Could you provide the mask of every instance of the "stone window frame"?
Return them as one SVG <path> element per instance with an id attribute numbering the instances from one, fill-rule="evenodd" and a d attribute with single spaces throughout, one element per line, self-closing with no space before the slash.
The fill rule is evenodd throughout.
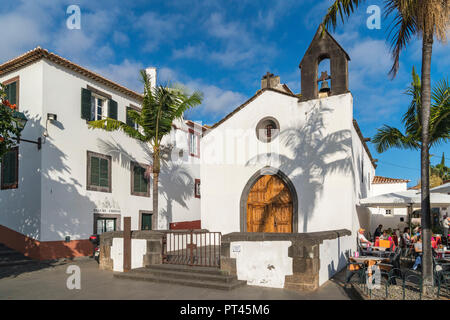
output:
<path id="1" fill-rule="evenodd" d="M 14 152 L 16 157 L 16 171 L 15 173 L 16 177 L 16 181 L 12 184 L 8 184 L 7 186 L 4 182 L 4 175 L 2 174 L 4 166 L 4 161 L 0 161 L 0 173 L 1 177 L 0 186 L 0 190 L 18 189 L 19 175 L 19 147 L 17 146 L 10 149 L 9 152 Z"/>
<path id="2" fill-rule="evenodd" d="M 16 82 L 16 111 L 19 111 L 19 100 L 20 82 L 20 76 L 16 76 L 14 77 L 9 79 L 2 82 L 2 84 L 6 86 L 7 85 Z"/>
<path id="3" fill-rule="evenodd" d="M 116 230 L 114 231 L 121 231 L 121 215 L 119 214 L 110 214 L 98 213 L 94 213 L 94 219 L 93 230 L 93 234 L 97 234 L 97 220 L 100 219 L 116 219 Z"/>
<path id="4" fill-rule="evenodd" d="M 267 116 L 259 120 L 256 126 L 255 130 L 257 139 L 262 142 L 266 143 L 270 143 L 271 142 L 277 138 L 280 132 L 280 126 L 279 121 L 275 118 L 271 116 Z M 260 130 L 265 130 L 265 127 L 270 120 L 275 126 L 276 127 L 272 129 L 271 135 L 270 137 L 264 136 L 263 138 L 260 134 Z"/>
<path id="5" fill-rule="evenodd" d="M 132 161 L 130 161 L 130 177 L 131 175 L 130 182 L 130 194 L 136 196 L 146 197 L 150 197 L 150 180 L 148 181 L 147 188 L 147 192 L 136 192 L 133 190 L 134 184 L 134 167 L 137 166 L 141 167 L 147 170 L 149 166 L 144 164 Z"/>
<path id="6" fill-rule="evenodd" d="M 195 198 L 201 198 L 201 189 L 197 188 L 199 187 L 196 187 L 201 185 L 201 183 L 200 179 L 195 179 L 194 188 L 194 194 Z"/>
<path id="7" fill-rule="evenodd" d="M 111 193 L 112 193 L 112 157 L 110 156 L 98 153 L 97 152 L 87 151 L 87 166 L 86 164 L 87 172 L 86 189 L 92 191 Z M 96 186 L 91 185 L 91 163 L 90 158 L 93 156 L 101 158 L 109 160 L 108 161 L 108 187 L 104 187 Z"/>
<path id="8" fill-rule="evenodd" d="M 139 230 L 142 230 L 142 218 L 143 214 L 150 214 L 152 217 L 151 221 L 152 225 L 152 229 L 150 230 L 155 230 L 155 215 L 154 215 L 152 210 L 139 210 L 139 224 L 138 226 Z"/>

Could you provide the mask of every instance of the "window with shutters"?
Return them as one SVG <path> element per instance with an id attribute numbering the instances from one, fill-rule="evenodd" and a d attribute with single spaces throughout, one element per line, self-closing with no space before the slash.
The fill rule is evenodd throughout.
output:
<path id="1" fill-rule="evenodd" d="M 149 180 L 147 174 L 147 170 L 148 166 L 147 166 L 133 162 L 131 162 L 131 194 L 137 196 L 141 196 L 150 197 L 150 189 Z"/>
<path id="2" fill-rule="evenodd" d="M 16 110 L 19 110 L 19 76 L 13 78 L 3 82 L 3 86 L 4 84 L 5 86 L 6 99 L 11 103 L 9 104 L 15 104 L 16 106 Z"/>
<path id="3" fill-rule="evenodd" d="M 200 157 L 200 135 L 194 132 L 194 130 L 190 129 L 189 130 L 189 152 L 191 156 L 196 157 Z"/>
<path id="4" fill-rule="evenodd" d="M 130 116 L 129 118 L 128 111 L 130 110 L 134 110 L 138 112 L 140 112 L 140 108 L 136 107 L 138 106 L 131 105 L 130 106 L 126 108 L 126 124 L 132 127 L 137 130 L 139 129 L 139 128 L 138 124 L 134 122 L 131 118 Z"/>
<path id="5" fill-rule="evenodd" d="M 98 90 L 88 85 L 86 89 L 81 87 L 81 118 L 87 121 L 101 120 L 103 119 L 110 118 L 118 120 L 118 106 L 117 102 L 112 99 L 111 95 Z"/>
<path id="6" fill-rule="evenodd" d="M 107 100 L 104 98 L 100 96 L 93 94 L 92 93 L 91 102 L 91 120 L 100 120 L 104 119 L 108 117 L 108 109 Z"/>
<path id="7" fill-rule="evenodd" d="M 18 189 L 18 168 L 19 164 L 18 159 L 18 147 L 15 147 L 4 155 L 1 160 L 1 190 L 8 189 Z"/>
<path id="8" fill-rule="evenodd" d="M 88 151 L 87 154 L 87 189 L 90 190 L 104 192 L 111 192 L 111 156 L 104 155 Z"/>

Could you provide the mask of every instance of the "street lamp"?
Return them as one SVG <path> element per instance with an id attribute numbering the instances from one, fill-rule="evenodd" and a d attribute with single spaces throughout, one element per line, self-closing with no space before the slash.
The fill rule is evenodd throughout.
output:
<path id="1" fill-rule="evenodd" d="M 13 116 L 13 117 L 16 121 L 15 122 L 16 128 L 20 131 L 18 132 L 22 132 L 28 120 L 24 114 L 24 113 L 16 111 L 14 111 Z M 36 141 L 26 140 L 28 139 L 15 138 L 18 142 L 22 141 L 30 143 L 37 144 L 38 150 L 41 150 L 42 140 L 40 136 Z"/>

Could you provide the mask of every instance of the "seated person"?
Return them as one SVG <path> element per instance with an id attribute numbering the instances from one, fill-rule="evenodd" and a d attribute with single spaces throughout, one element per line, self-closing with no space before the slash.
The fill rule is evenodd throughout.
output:
<path id="1" fill-rule="evenodd" d="M 359 243 L 362 248 L 368 248 L 373 245 L 372 244 L 370 241 L 368 241 L 364 235 L 365 229 L 361 228 L 360 228 L 358 233 L 358 237 Z"/>
<path id="2" fill-rule="evenodd" d="M 422 240 L 420 236 L 419 236 L 416 243 L 414 245 L 414 249 L 417 255 L 414 265 L 412 269 L 412 270 L 416 270 L 419 265 L 421 265 L 422 259 Z"/>
<path id="3" fill-rule="evenodd" d="M 380 236 L 380 240 L 389 240 L 390 237 L 386 230 L 384 230 L 382 235 Z"/>

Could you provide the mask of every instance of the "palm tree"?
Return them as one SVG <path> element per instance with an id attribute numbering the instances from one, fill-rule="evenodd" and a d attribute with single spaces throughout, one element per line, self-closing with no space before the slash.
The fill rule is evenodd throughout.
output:
<path id="1" fill-rule="evenodd" d="M 430 134 L 429 128 L 430 120 L 431 94 L 431 62 L 433 39 L 435 35 L 439 41 L 445 42 L 447 29 L 450 22 L 450 11 L 448 0 L 385 0 L 385 17 L 394 16 L 389 35 L 391 42 L 391 50 L 394 62 L 390 72 L 391 77 L 395 77 L 399 68 L 399 59 L 401 51 L 407 46 L 413 37 L 422 38 L 421 99 L 421 122 L 423 126 L 421 133 L 421 196 L 423 243 L 423 279 L 426 286 L 430 286 L 433 282 L 431 247 L 431 213 L 429 193 L 429 156 Z M 335 30 L 338 14 L 344 23 L 344 17 L 349 17 L 364 0 L 335 0 L 328 10 L 321 24 L 327 29 L 331 25 Z"/>
<path id="2" fill-rule="evenodd" d="M 121 130 L 131 137 L 139 141 L 150 144 L 152 148 L 153 166 L 152 165 L 153 179 L 153 211 L 155 215 L 155 220 L 158 221 L 158 186 L 161 163 L 161 151 L 163 148 L 161 142 L 164 137 L 169 134 L 172 129 L 172 124 L 175 119 L 182 119 L 184 112 L 202 103 L 203 96 L 201 92 L 195 91 L 190 95 L 186 93 L 181 89 L 161 85 L 152 89 L 149 77 L 145 70 L 141 70 L 141 75 L 144 86 L 144 92 L 141 112 L 130 110 L 127 111 L 129 118 L 138 125 L 138 129 L 128 124 L 114 119 L 108 118 L 101 120 L 89 122 L 89 127 L 95 129 L 101 129 L 109 131 Z"/>
<path id="3" fill-rule="evenodd" d="M 421 118 L 420 116 L 422 108 L 421 89 L 421 81 L 413 66 L 412 73 L 412 81 L 405 93 L 411 97 L 411 102 L 408 109 L 403 116 L 402 121 L 405 128 L 405 133 L 398 129 L 385 124 L 378 130 L 372 141 L 375 145 L 378 153 L 382 153 L 391 148 L 409 149 L 418 150 L 422 148 L 422 142 L 421 138 L 422 132 Z M 433 86 L 432 93 L 433 100 L 430 112 L 431 116 L 430 121 L 430 136 L 428 148 L 447 142 L 450 138 L 450 89 L 448 81 L 442 80 Z"/>

